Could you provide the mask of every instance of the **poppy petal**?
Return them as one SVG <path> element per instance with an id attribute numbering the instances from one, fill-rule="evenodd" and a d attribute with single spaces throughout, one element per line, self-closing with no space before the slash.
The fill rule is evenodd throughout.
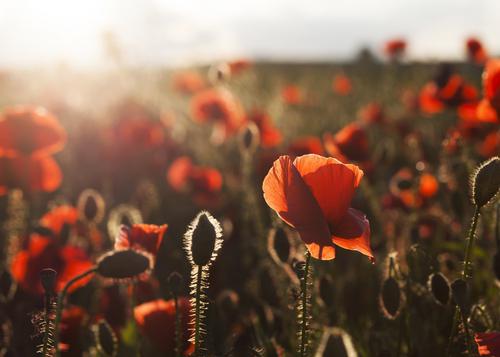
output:
<path id="1" fill-rule="evenodd" d="M 326 221 L 320 207 L 306 184 L 293 164 L 289 156 L 282 156 L 274 162 L 273 166 L 269 171 L 263 182 L 264 199 L 271 208 L 276 211 L 281 218 L 292 227 L 296 228 L 302 240 L 308 245 L 314 243 L 320 246 L 332 246 L 330 239 L 330 232 Z M 314 258 L 321 259 L 326 259 L 323 254 L 323 249 L 314 249 L 311 253 Z"/>
<path id="2" fill-rule="evenodd" d="M 374 256 L 370 246 L 370 229 L 369 222 L 365 215 L 362 212 L 352 208 L 349 208 L 346 214 L 340 223 L 333 227 L 332 232 L 333 233 L 332 240 L 337 246 L 350 250 L 357 251 L 369 257 L 373 262 Z"/>
<path id="3" fill-rule="evenodd" d="M 334 158 L 327 158 L 317 155 L 311 154 L 296 158 L 294 162 L 295 166 L 317 201 L 326 219 L 330 225 L 337 225 L 344 217 L 350 205 L 356 187 L 358 187 L 364 172 L 355 165 L 345 164 Z"/>
<path id="4" fill-rule="evenodd" d="M 491 104 L 489 100 L 485 99 L 484 99 L 479 102 L 479 103 L 477 107 L 477 118 L 481 121 L 486 122 L 497 123 L 498 121 L 498 117 L 497 113 L 495 109 Z"/>

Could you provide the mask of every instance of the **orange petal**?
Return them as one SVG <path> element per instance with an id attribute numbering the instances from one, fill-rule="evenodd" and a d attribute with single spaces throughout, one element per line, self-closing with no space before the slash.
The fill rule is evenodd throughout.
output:
<path id="1" fill-rule="evenodd" d="M 344 164 L 338 160 L 333 158 L 328 158 L 312 154 L 295 158 L 294 165 L 313 194 L 321 209 L 326 219 L 330 225 L 336 225 L 345 215 L 349 207 L 355 190 L 358 187 L 364 172 L 355 165 L 349 164 Z"/>
<path id="2" fill-rule="evenodd" d="M 170 166 L 167 172 L 167 180 L 171 186 L 175 191 L 180 191 L 184 188 L 187 183 L 188 176 L 192 169 L 193 165 L 190 158 L 186 156 L 182 156 L 175 160 Z"/>
<path id="3" fill-rule="evenodd" d="M 293 164 L 289 156 L 282 156 L 274 162 L 273 166 L 269 171 L 263 182 L 264 199 L 271 208 L 276 211 L 281 218 L 292 227 L 296 228 L 302 240 L 308 245 L 314 243 L 320 246 L 332 246 L 329 229 L 320 207 L 306 184 Z M 314 258 L 321 259 L 331 259 L 324 256 L 324 249 L 314 249 L 310 252 Z M 330 252 L 328 256 L 332 256 Z"/>
<path id="4" fill-rule="evenodd" d="M 489 100 L 485 99 L 482 99 L 477 107 L 477 117 L 480 121 L 487 122 L 497 123 L 499 121 L 497 113 L 495 109 L 491 104 Z"/>
<path id="5" fill-rule="evenodd" d="M 338 246 L 350 250 L 357 251 L 369 257 L 374 262 L 374 257 L 370 245 L 370 229 L 369 222 L 365 215 L 362 212 L 352 208 L 349 208 L 347 214 L 339 224 L 333 227 L 332 232 L 333 232 L 332 241 Z"/>

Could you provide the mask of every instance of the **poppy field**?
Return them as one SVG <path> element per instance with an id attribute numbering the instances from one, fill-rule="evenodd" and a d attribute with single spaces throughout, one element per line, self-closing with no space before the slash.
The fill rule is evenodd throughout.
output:
<path id="1" fill-rule="evenodd" d="M 463 60 L 449 63 L 411 61 L 404 56 L 408 44 L 402 39 L 389 40 L 379 55 L 364 51 L 350 62 L 314 63 L 280 63 L 240 59 L 189 68 L 148 70 L 128 68 L 117 61 L 111 71 L 84 73 L 62 66 L 46 71 L 4 71 L 0 75 L 0 356 L 318 356 L 337 357 L 500 356 L 500 140 L 500 63 L 478 39 L 466 40 Z"/>

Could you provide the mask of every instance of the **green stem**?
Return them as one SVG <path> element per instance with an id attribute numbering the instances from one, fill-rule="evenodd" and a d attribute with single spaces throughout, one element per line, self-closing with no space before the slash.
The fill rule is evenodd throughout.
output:
<path id="1" fill-rule="evenodd" d="M 175 353 L 177 357 L 181 357 L 181 324 L 180 317 L 177 294 L 174 294 L 175 317 Z"/>
<path id="2" fill-rule="evenodd" d="M 467 238 L 467 242 L 465 252 L 464 265 L 461 276 L 465 280 L 471 277 L 471 256 L 473 248 L 476 230 L 480 213 L 480 207 L 476 206 Z M 469 352 L 472 353 L 470 341 L 470 334 L 464 312 L 460 308 L 457 304 L 457 307 L 456 307 L 452 324 L 452 329 L 449 337 L 447 349 L 446 356 L 449 356 L 450 351 L 454 335 L 457 331 L 458 321 L 461 315 L 464 326 L 464 329 L 466 334 L 467 344 L 469 348 Z"/>
<path id="3" fill-rule="evenodd" d="M 50 320 L 49 316 L 50 310 L 50 303 L 51 297 L 49 293 L 44 294 L 44 306 L 45 310 L 44 312 L 45 328 L 43 340 L 43 346 L 42 355 L 43 357 L 48 356 L 49 334 L 50 331 L 49 326 Z"/>
<path id="4" fill-rule="evenodd" d="M 307 326 L 308 314 L 307 308 L 308 304 L 308 290 L 307 292 L 309 271 L 311 256 L 308 250 L 305 254 L 306 258 L 304 270 L 304 275 L 302 280 L 301 289 L 301 293 L 302 303 L 301 301 L 302 309 L 301 330 L 300 353 L 300 357 L 305 357 L 306 353 L 308 338 L 308 330 Z"/>
<path id="5" fill-rule="evenodd" d="M 200 356 L 200 349 L 201 343 L 200 339 L 201 335 L 200 326 L 201 318 L 200 314 L 201 310 L 201 298 L 202 278 L 203 268 L 202 266 L 198 266 L 197 278 L 196 283 L 195 309 L 195 329 L 194 340 L 195 350 L 194 355 L 198 357 Z"/>
<path id="6" fill-rule="evenodd" d="M 55 323 L 54 339 L 56 351 L 56 356 L 60 356 L 59 341 L 59 327 L 62 315 L 62 313 L 66 296 L 69 289 L 73 284 L 91 274 L 97 271 L 97 267 L 94 267 L 76 276 L 66 283 L 62 290 L 59 294 L 57 303 Z"/>
<path id="7" fill-rule="evenodd" d="M 464 280 L 470 277 L 471 270 L 470 267 L 470 262 L 475 236 L 477 225 L 480 213 L 480 208 L 476 207 L 472 221 L 467 240 L 467 244 L 465 254 L 463 271 L 462 272 L 462 277 Z"/>

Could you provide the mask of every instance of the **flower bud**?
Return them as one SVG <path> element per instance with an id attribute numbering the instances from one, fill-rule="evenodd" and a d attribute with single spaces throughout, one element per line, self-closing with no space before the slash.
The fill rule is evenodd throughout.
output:
<path id="1" fill-rule="evenodd" d="M 79 195 L 77 203 L 77 207 L 79 212 L 80 217 L 81 217 L 88 222 L 98 223 L 101 222 L 104 217 L 106 204 L 104 199 L 97 190 L 90 189 L 86 189 Z"/>
<path id="2" fill-rule="evenodd" d="M 200 266 L 206 266 L 217 257 L 217 253 L 222 245 L 222 230 L 219 223 L 210 213 L 203 211 L 198 214 L 190 225 L 184 237 L 184 245 L 189 259 L 192 264 Z"/>
<path id="3" fill-rule="evenodd" d="M 102 276 L 106 278 L 121 279 L 134 278 L 146 272 L 151 269 L 151 258 L 146 255 L 146 253 L 133 250 L 134 249 L 128 249 L 126 250 L 116 250 L 105 254 L 98 259 L 97 264 L 97 272 Z"/>
<path id="4" fill-rule="evenodd" d="M 260 140 L 260 135 L 259 130 L 257 126 L 254 122 L 249 122 L 240 132 L 239 142 L 240 150 L 244 152 L 253 153 L 257 148 L 259 144 Z"/>
<path id="5" fill-rule="evenodd" d="M 456 279 L 451 285 L 452 296 L 454 301 L 459 307 L 463 313 L 467 312 L 468 308 L 468 294 L 467 290 L 468 290 L 466 281 L 462 279 Z"/>
<path id="6" fill-rule="evenodd" d="M 500 186 L 500 157 L 493 157 L 480 165 L 476 171 L 472 178 L 472 193 L 473 203 L 479 208 L 483 207 L 491 201 L 495 197 L 499 190 Z"/>
<path id="7" fill-rule="evenodd" d="M 118 350 L 118 341 L 116 336 L 113 330 L 105 320 L 101 320 L 96 324 L 92 326 L 92 330 L 97 351 L 101 354 L 105 356 L 113 357 L 117 356 Z"/>
<path id="8" fill-rule="evenodd" d="M 430 276 L 428 282 L 428 288 L 431 294 L 436 302 L 442 305 L 447 305 L 450 299 L 451 291 L 450 285 L 447 278 L 443 274 L 439 273 L 435 273 Z"/>
<path id="9" fill-rule="evenodd" d="M 49 268 L 41 269 L 40 276 L 42 286 L 44 289 L 46 294 L 51 294 L 55 293 L 55 288 L 57 276 L 57 272 L 53 269 Z"/>
<path id="10" fill-rule="evenodd" d="M 381 292 L 379 298 L 380 304 L 383 312 L 386 317 L 390 319 L 394 319 L 398 316 L 402 306 L 402 295 L 400 287 L 398 283 L 395 278 L 389 277 L 383 282 Z"/>

